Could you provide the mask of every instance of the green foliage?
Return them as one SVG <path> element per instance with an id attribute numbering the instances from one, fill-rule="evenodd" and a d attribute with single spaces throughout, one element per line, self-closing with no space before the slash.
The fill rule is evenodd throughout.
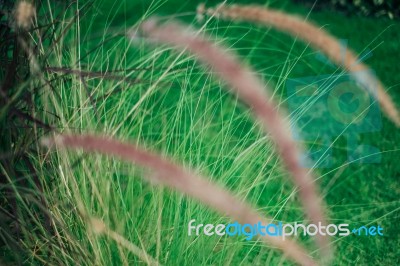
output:
<path id="1" fill-rule="evenodd" d="M 141 179 L 143 171 L 110 158 L 79 153 L 53 152 L 40 148 L 38 139 L 53 132 L 95 132 L 113 135 L 161 152 L 175 161 L 191 166 L 257 207 L 260 211 L 284 221 L 302 221 L 303 217 L 291 183 L 287 180 L 269 143 L 249 115 L 246 108 L 221 88 L 221 84 L 189 57 L 177 54 L 166 48 L 149 47 L 139 41 L 133 45 L 123 36 L 124 30 L 152 14 L 171 16 L 178 13 L 178 18 L 193 23 L 195 6 L 188 1 L 115 1 L 105 0 L 93 2 L 57 1 L 38 1 L 39 31 L 29 31 L 30 44 L 42 70 L 41 75 L 25 76 L 26 55 L 22 57 L 12 86 L 2 86 L 2 90 L 14 101 L 10 106 L 3 96 L 0 109 L 3 113 L 0 128 L 0 265 L 135 265 L 144 263 L 113 240 L 95 235 L 76 209 L 80 203 L 90 215 L 99 218 L 129 241 L 142 248 L 164 265 L 217 265 L 226 264 L 261 265 L 290 264 L 280 253 L 260 243 L 239 238 L 188 237 L 186 233 L 188 220 L 194 218 L 207 223 L 228 223 L 227 219 L 196 202 L 166 189 L 152 186 Z M 400 230 L 398 226 L 400 205 L 398 146 L 400 135 L 390 122 L 383 120 L 383 130 L 364 137 L 363 142 L 380 147 L 383 162 L 379 165 L 346 164 L 346 140 L 340 137 L 333 145 L 340 162 L 334 169 L 321 169 L 318 182 L 330 211 L 329 217 L 335 222 L 380 224 L 388 231 L 384 238 L 337 238 L 334 243 L 336 250 L 335 265 L 358 264 L 399 265 Z M 266 80 L 276 84 L 275 98 L 285 106 L 287 96 L 283 87 L 286 79 L 337 72 L 334 68 L 317 60 L 315 51 L 285 35 L 254 26 L 213 21 L 205 27 L 205 31 L 234 50 Z M 354 50 L 360 52 L 370 46 L 374 56 L 367 61 L 388 87 L 395 101 L 400 102 L 396 52 L 400 46 L 399 22 L 366 18 L 344 17 L 328 11 L 321 10 L 310 13 L 310 19 L 322 25 L 329 25 L 328 30 L 340 38 L 347 39 Z M 11 48 L 1 35 L 1 85 L 9 68 L 5 63 L 12 59 Z M 309 10 L 298 6 L 275 1 L 276 7 L 306 16 Z M 2 13 L 2 27 L 12 33 L 6 15 Z M 310 239 L 300 239 L 301 243 L 313 249 Z"/>

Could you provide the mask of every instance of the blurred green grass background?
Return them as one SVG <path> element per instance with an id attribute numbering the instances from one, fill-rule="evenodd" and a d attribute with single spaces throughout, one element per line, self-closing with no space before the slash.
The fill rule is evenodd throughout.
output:
<path id="1" fill-rule="evenodd" d="M 166 47 L 150 46 L 140 39 L 131 44 L 122 34 L 129 28 L 151 14 L 180 19 L 198 28 L 202 26 L 194 21 L 197 1 L 117 1 L 95 1 L 85 12 L 71 20 L 77 9 L 85 8 L 86 2 L 73 3 L 64 14 L 57 4 L 50 2 L 42 15 L 62 13 L 64 22 L 57 34 L 61 34 L 63 28 L 68 30 L 59 43 L 50 50 L 48 65 L 88 71 L 105 71 L 123 69 L 118 74 L 136 81 L 86 78 L 87 85 L 95 101 L 95 108 L 80 78 L 73 75 L 61 76 L 54 85 L 60 98 L 55 97 L 53 92 L 45 92 L 36 98 L 38 107 L 55 113 L 61 118 L 56 120 L 44 112 L 40 114 L 42 119 L 68 132 L 94 132 L 114 135 L 157 151 L 195 169 L 249 202 L 262 212 L 284 222 L 305 222 L 304 215 L 287 174 L 283 170 L 269 140 L 265 138 L 245 107 L 222 88 L 223 84 L 186 54 L 179 54 Z M 87 154 L 60 151 L 46 159 L 30 154 L 40 175 L 50 210 L 56 221 L 57 233 L 43 237 L 40 232 L 45 230 L 39 223 L 28 225 L 21 240 L 26 253 L 23 257 L 24 264 L 85 265 L 115 265 L 144 263 L 108 237 L 93 234 L 74 206 L 81 203 L 90 215 L 100 218 L 110 227 L 166 265 L 267 264 L 292 264 L 275 251 L 255 240 L 247 241 L 242 237 L 195 237 L 187 235 L 187 224 L 192 218 L 202 223 L 228 223 L 229 219 L 221 216 L 198 203 L 179 194 L 144 182 L 141 178 L 146 172 L 113 159 Z M 333 224 L 348 223 L 355 226 L 380 224 L 384 229 L 384 237 L 352 236 L 334 239 L 335 256 L 334 265 L 399 265 L 400 230 L 397 226 L 400 221 L 399 151 L 396 146 L 400 139 L 398 131 L 384 116 L 381 132 L 363 134 L 362 142 L 377 147 L 382 153 L 382 161 L 378 164 L 348 164 L 346 138 L 341 136 L 334 145 L 334 155 L 337 160 L 333 168 L 315 170 Z M 287 109 L 285 83 L 288 79 L 337 73 L 337 69 L 316 58 L 317 52 L 309 48 L 303 43 L 284 34 L 255 25 L 211 20 L 204 29 L 213 38 L 236 53 L 274 88 L 274 98 L 282 104 L 282 110 Z M 374 55 L 366 61 L 386 85 L 396 103 L 400 103 L 398 51 L 400 46 L 400 22 L 382 19 L 345 16 L 331 11 L 313 11 L 287 1 L 270 1 L 266 5 L 304 16 L 324 27 L 340 39 L 347 39 L 350 47 L 358 53 L 368 48 Z M 310 238 L 299 239 L 315 254 L 316 249 Z M 13 260 L 9 249 L 3 246 L 4 261 Z M 206 5 L 215 5 L 218 1 L 209 1 Z M 266 1 L 255 1 L 262 5 Z"/>

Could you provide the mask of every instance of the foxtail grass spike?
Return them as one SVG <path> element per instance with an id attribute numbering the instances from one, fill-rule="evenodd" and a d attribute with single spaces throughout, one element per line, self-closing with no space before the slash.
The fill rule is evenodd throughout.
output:
<path id="1" fill-rule="evenodd" d="M 259 6 L 231 5 L 220 4 L 215 8 L 205 8 L 203 3 L 197 9 L 200 18 L 204 13 L 224 19 L 236 21 L 247 21 L 273 27 L 280 31 L 285 32 L 304 41 L 309 43 L 315 48 L 325 53 L 329 59 L 349 72 L 358 83 L 376 98 L 387 117 L 393 121 L 398 128 L 400 125 L 400 116 L 396 107 L 381 81 L 374 75 L 369 67 L 361 62 L 361 60 L 349 49 L 343 49 L 339 41 L 324 30 L 301 18 L 275 10 Z"/>
<path id="2" fill-rule="evenodd" d="M 295 184 L 299 189 L 299 195 L 307 215 L 312 222 L 326 224 L 322 206 L 322 201 L 318 194 L 312 177 L 305 168 L 301 167 L 300 162 L 300 153 L 290 135 L 288 126 L 283 118 L 278 112 L 276 106 L 266 92 L 266 86 L 255 76 L 251 70 L 241 65 L 234 55 L 230 54 L 224 49 L 209 41 L 192 30 L 183 26 L 176 22 L 171 22 L 160 24 L 158 20 L 154 18 L 146 21 L 137 29 L 140 34 L 152 42 L 171 45 L 180 50 L 186 50 L 194 55 L 201 61 L 212 68 L 216 75 L 220 76 L 229 86 L 232 91 L 238 95 L 241 100 L 251 107 L 252 111 L 262 124 L 266 133 L 270 135 L 275 144 L 284 164 L 292 176 Z M 328 236 L 317 236 L 318 241 L 325 254 L 329 255 L 329 240 Z M 137 38 L 134 34 L 131 38 Z"/>
<path id="3" fill-rule="evenodd" d="M 169 161 L 154 153 L 149 152 L 135 145 L 121 142 L 110 138 L 90 135 L 59 135 L 52 138 L 43 139 L 42 144 L 49 147 L 55 146 L 59 148 L 76 149 L 82 149 L 87 152 L 94 152 L 106 155 L 114 156 L 129 162 L 134 163 L 151 170 L 155 174 L 150 176 L 150 180 L 176 190 L 196 199 L 221 213 L 229 216 L 240 223 L 255 224 L 259 222 L 266 224 L 270 223 L 272 219 L 263 217 L 249 206 L 239 200 L 226 190 L 208 181 L 204 178 Z M 316 265 L 315 261 L 310 258 L 304 249 L 292 240 L 288 239 L 283 240 L 279 237 L 266 235 L 261 238 L 279 249 L 286 255 L 294 261 L 302 265 Z"/>

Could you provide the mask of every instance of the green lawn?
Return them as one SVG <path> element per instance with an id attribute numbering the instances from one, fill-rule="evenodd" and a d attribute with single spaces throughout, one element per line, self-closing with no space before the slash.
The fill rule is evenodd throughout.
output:
<path id="1" fill-rule="evenodd" d="M 154 1 L 126 1 L 116 2 L 104 0 L 96 2 L 72 22 L 75 11 L 85 5 L 75 3 L 64 13 L 60 5 L 47 6 L 43 16 L 61 14 L 62 24 L 57 24 L 56 37 L 62 37 L 54 46 L 44 41 L 41 54 L 49 53 L 48 66 L 95 71 L 123 70 L 115 73 L 127 79 L 86 77 L 87 89 L 77 75 L 46 72 L 42 77 L 53 80 L 51 89 L 45 86 L 34 98 L 37 117 L 64 132 L 93 132 L 112 135 L 146 147 L 196 170 L 251 204 L 264 214 L 285 222 L 307 222 L 291 181 L 281 165 L 269 139 L 265 137 L 245 106 L 223 88 L 224 84 L 188 55 L 177 53 L 167 47 L 150 46 L 140 38 L 131 44 L 121 33 L 148 15 L 175 16 L 199 29 L 202 25 L 195 22 L 196 2 L 183 4 L 177 0 Z M 40 178 L 49 211 L 54 218 L 56 231 L 49 234 L 29 201 L 28 193 L 15 182 L 9 182 L 19 195 L 20 219 L 29 221 L 23 228 L 20 242 L 24 253 L 20 253 L 25 264 L 44 265 L 96 265 L 145 264 L 137 256 L 109 237 L 96 235 L 78 212 L 77 206 L 82 206 L 88 215 L 102 219 L 107 226 L 147 252 L 163 265 L 210 265 L 229 264 L 260 265 L 293 264 L 277 251 L 256 240 L 247 241 L 243 237 L 187 236 L 187 225 L 192 218 L 202 223 L 227 224 L 230 220 L 197 202 L 178 193 L 150 184 L 141 178 L 149 172 L 113 158 L 79 152 L 53 151 L 45 156 L 46 149 L 37 149 L 28 156 Z M 335 254 L 334 265 L 400 265 L 400 230 L 397 226 L 400 222 L 399 149 L 400 135 L 394 125 L 382 115 L 382 128 L 379 132 L 361 134 L 359 142 L 377 147 L 381 153 L 381 162 L 376 164 L 347 163 L 347 139 L 341 135 L 333 145 L 334 161 L 332 167 L 316 169 L 317 182 L 326 202 L 330 221 L 337 224 L 348 223 L 352 226 L 379 225 L 384 228 L 384 236 L 377 237 L 359 236 L 338 237 L 333 239 Z M 284 111 L 288 109 L 286 83 L 290 79 L 338 73 L 338 69 L 317 58 L 317 53 L 301 42 L 276 31 L 253 25 L 212 20 L 204 29 L 210 36 L 236 53 L 275 89 L 274 96 Z M 387 87 L 390 94 L 400 107 L 398 50 L 400 46 L 400 22 L 383 19 L 349 17 L 329 11 L 311 11 L 308 17 L 342 40 L 346 39 L 350 47 L 358 53 L 370 49 L 373 55 L 365 60 Z M 275 1 L 269 5 L 305 16 L 309 10 L 286 1 Z M 9 248 L 2 246 L 1 253 L 4 263 L 15 261 Z M 298 239 L 315 255 L 317 250 L 311 238 Z M 35 139 L 44 133 L 25 130 L 21 134 L 36 134 Z M 2 165 L 2 173 L 13 178 L 6 166 Z M 33 79 L 32 84 L 41 83 L 40 79 Z"/>

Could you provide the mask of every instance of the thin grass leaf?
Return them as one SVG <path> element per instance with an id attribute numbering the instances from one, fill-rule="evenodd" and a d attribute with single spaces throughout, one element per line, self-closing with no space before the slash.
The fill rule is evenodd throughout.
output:
<path id="1" fill-rule="evenodd" d="M 139 247 L 134 244 L 121 235 L 107 227 L 104 223 L 104 222 L 99 219 L 91 217 L 85 217 L 88 218 L 90 222 L 91 228 L 96 234 L 104 234 L 108 236 L 108 237 L 112 239 L 121 246 L 125 248 L 141 259 L 143 261 L 147 263 L 147 265 L 157 266 L 161 265 L 158 261 L 153 258 L 146 252 Z"/>

